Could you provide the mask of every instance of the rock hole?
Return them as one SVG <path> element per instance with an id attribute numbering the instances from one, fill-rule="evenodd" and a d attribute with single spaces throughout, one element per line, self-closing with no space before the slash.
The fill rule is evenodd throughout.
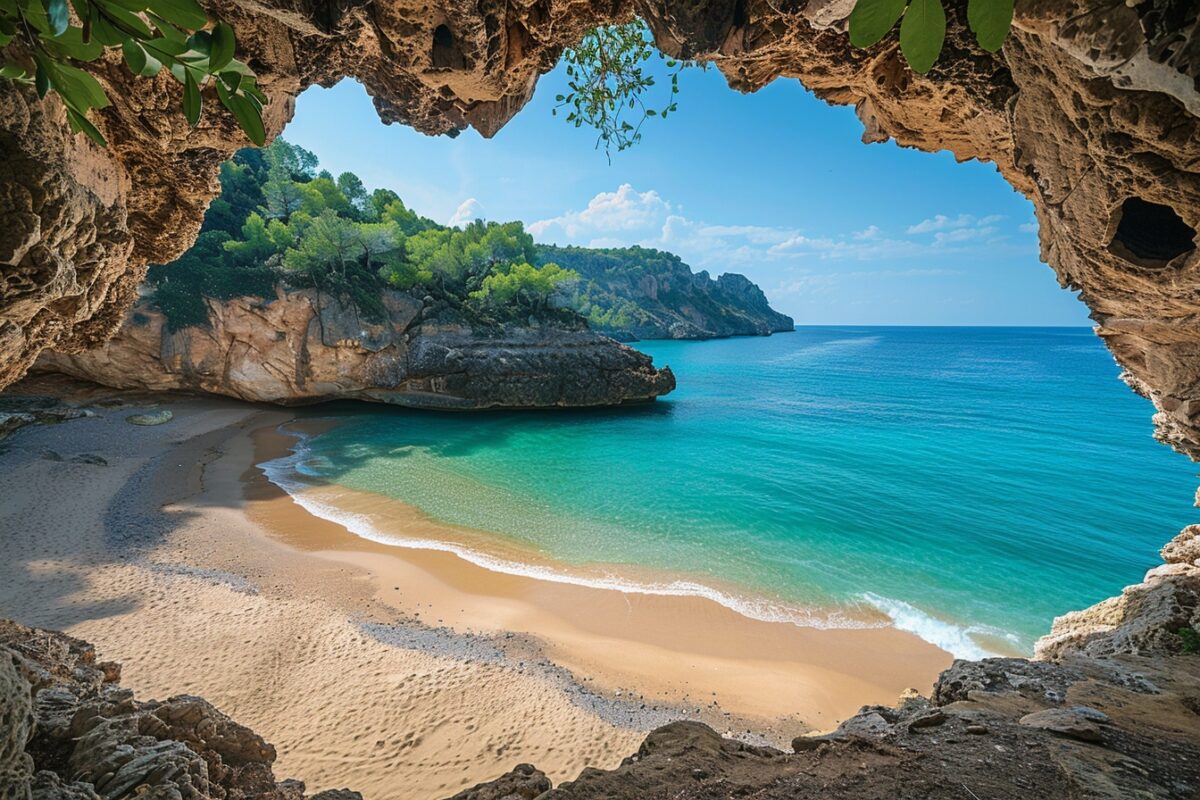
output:
<path id="1" fill-rule="evenodd" d="M 452 32 L 447 25 L 441 24 L 434 30 L 432 49 L 432 66 L 436 69 L 463 69 L 465 65 L 465 59 L 458 45 Z"/>
<path id="2" fill-rule="evenodd" d="M 1178 257 L 1195 249 L 1196 231 L 1184 222 L 1172 207 L 1163 204 L 1153 203 L 1134 197 L 1126 200 L 1118 210 L 1116 230 L 1109 248 L 1110 252 L 1140 266 L 1162 268 Z"/>

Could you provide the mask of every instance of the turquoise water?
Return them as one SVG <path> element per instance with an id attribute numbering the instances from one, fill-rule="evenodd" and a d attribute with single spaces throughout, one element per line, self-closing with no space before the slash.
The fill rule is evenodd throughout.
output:
<path id="1" fill-rule="evenodd" d="M 1156 549 L 1194 518 L 1195 466 L 1151 439 L 1151 405 L 1117 381 L 1118 367 L 1089 329 L 936 329 L 848 327 L 802 329 L 793 334 L 703 342 L 643 342 L 637 346 L 674 369 L 680 388 L 650 407 L 592 412 L 431 414 L 356 405 L 334 412 L 344 424 L 309 440 L 287 465 L 345 487 L 383 494 L 417 506 L 438 519 L 511 537 L 569 565 L 601 564 L 615 578 L 626 564 L 686 575 L 695 584 L 723 587 L 790 607 L 843 608 L 852 618 L 871 608 L 959 655 L 1029 650 L 1057 614 L 1110 596 L 1157 562 Z"/>

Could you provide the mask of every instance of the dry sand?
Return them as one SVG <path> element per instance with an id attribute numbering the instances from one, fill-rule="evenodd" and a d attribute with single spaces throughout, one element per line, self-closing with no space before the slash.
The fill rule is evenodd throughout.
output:
<path id="1" fill-rule="evenodd" d="M 890 702 L 907 686 L 926 689 L 950 656 L 896 629 L 824 630 L 750 620 L 705 598 L 628 594 L 492 572 L 449 553 L 399 548 L 367 541 L 309 514 L 264 480 L 252 464 L 282 452 L 288 440 L 273 431 L 293 414 L 223 401 L 189 399 L 171 403 L 176 419 L 164 426 L 138 429 L 122 420 L 139 409 L 113 409 L 63 425 L 25 429 L 5 442 L 0 461 L 0 614 L 93 641 L 103 657 L 124 663 L 124 682 L 144 698 L 199 693 L 277 745 L 277 776 L 302 778 L 312 789 L 351 786 L 371 798 L 441 798 L 528 761 L 541 767 L 556 783 L 574 777 L 583 766 L 614 767 L 656 725 L 684 716 L 781 744 L 807 728 L 827 729 L 865 703 Z M 360 501 L 413 537 L 459 540 L 476 535 L 442 525 L 395 501 L 363 496 Z M 101 455 L 108 465 L 73 463 L 83 453 Z"/>

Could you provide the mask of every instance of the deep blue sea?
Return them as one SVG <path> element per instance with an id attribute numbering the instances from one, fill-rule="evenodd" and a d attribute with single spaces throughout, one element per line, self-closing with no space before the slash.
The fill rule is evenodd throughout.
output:
<path id="1" fill-rule="evenodd" d="M 961 656 L 1029 651 L 1055 615 L 1111 596 L 1157 562 L 1156 549 L 1198 516 L 1191 505 L 1198 471 L 1190 461 L 1152 440 L 1151 405 L 1118 381 L 1119 368 L 1090 329 L 819 327 L 771 337 L 694 342 L 643 342 L 635 345 L 676 371 L 677 392 L 647 407 L 588 412 L 439 414 L 354 405 L 333 412 L 343 424 L 306 441 L 294 457 L 274 464 L 273 477 L 321 481 L 402 500 L 441 520 L 494 534 L 620 587 L 627 569 L 632 585 L 709 594 L 752 615 L 834 625 L 888 619 Z"/>

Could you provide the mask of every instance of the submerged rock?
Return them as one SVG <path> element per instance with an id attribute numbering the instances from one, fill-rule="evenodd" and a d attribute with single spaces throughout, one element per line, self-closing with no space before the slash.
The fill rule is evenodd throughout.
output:
<path id="1" fill-rule="evenodd" d="M 169 410 L 159 410 L 161 411 L 147 413 L 130 415 L 126 417 L 126 422 L 134 425 L 143 426 L 155 426 L 165 424 L 173 419 L 173 412 Z"/>
<path id="2" fill-rule="evenodd" d="M 674 377 L 669 368 L 656 369 L 648 356 L 597 333 L 554 325 L 510 324 L 479 329 L 450 311 L 430 311 L 421 300 L 396 290 L 382 293 L 386 319 L 369 319 L 354 305 L 315 290 L 286 291 L 281 287 L 273 299 L 242 297 L 223 302 L 209 301 L 209 325 L 172 330 L 163 314 L 143 305 L 136 308 L 118 335 L 98 349 L 75 355 L 47 353 L 36 367 L 122 389 L 187 390 L 230 396 L 245 400 L 294 405 L 337 399 L 353 399 L 435 409 L 536 408 L 608 406 L 652 400 L 675 389 Z"/>

